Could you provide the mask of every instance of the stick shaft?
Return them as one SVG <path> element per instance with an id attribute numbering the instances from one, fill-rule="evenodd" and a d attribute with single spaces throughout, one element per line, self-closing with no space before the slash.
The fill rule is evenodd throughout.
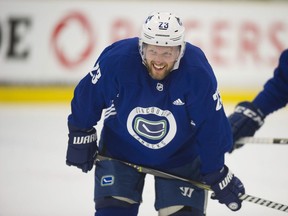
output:
<path id="1" fill-rule="evenodd" d="M 101 161 L 104 160 L 112 160 L 120 162 L 135 169 L 139 172 L 148 174 L 159 177 L 170 179 L 177 179 L 183 181 L 188 182 L 201 189 L 207 190 L 211 190 L 210 186 L 203 183 L 188 179 L 178 176 L 168 173 L 158 170 L 146 167 L 141 166 L 127 162 L 120 160 L 104 156 L 100 155 L 97 155 L 96 161 L 97 159 Z"/>
<path id="2" fill-rule="evenodd" d="M 244 137 L 240 139 L 235 143 L 238 144 L 288 144 L 288 138 L 268 138 L 262 137 L 264 138 L 258 137 Z"/>
<path id="3" fill-rule="evenodd" d="M 250 202 L 264 206 L 278 210 L 288 213 L 288 206 L 283 204 L 278 203 L 261 198 L 256 197 L 251 195 L 245 194 L 240 197 L 241 200 Z"/>
<path id="4" fill-rule="evenodd" d="M 205 184 L 201 182 L 199 182 L 189 179 L 178 176 L 158 170 L 141 166 L 127 162 L 120 160 L 100 155 L 97 155 L 96 160 L 100 161 L 107 160 L 112 160 L 120 162 L 135 169 L 139 172 L 153 175 L 159 177 L 170 179 L 177 179 L 183 181 L 188 182 L 197 187 L 205 190 L 212 191 L 210 186 Z M 283 211 L 288 213 L 288 206 L 261 198 L 246 194 L 239 196 L 240 200 L 246 201 L 264 206 L 278 210 Z"/>

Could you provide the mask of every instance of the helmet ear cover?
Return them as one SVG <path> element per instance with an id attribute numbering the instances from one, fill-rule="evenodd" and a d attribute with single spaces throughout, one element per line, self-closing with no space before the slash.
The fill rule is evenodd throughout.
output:
<path id="1" fill-rule="evenodd" d="M 185 30 L 179 17 L 174 14 L 167 12 L 154 12 L 147 17 L 146 20 L 142 26 L 141 35 L 139 39 L 139 51 L 142 58 L 144 64 L 145 60 L 143 49 L 146 44 L 161 46 L 180 46 L 180 53 L 178 58 L 174 65 L 173 70 L 177 69 L 179 66 L 180 60 L 184 54 L 185 48 L 184 34 Z"/>

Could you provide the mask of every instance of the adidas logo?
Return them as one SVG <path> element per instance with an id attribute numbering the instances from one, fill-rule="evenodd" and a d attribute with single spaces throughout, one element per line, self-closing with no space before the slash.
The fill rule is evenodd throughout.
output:
<path id="1" fill-rule="evenodd" d="M 178 99 L 173 102 L 174 105 L 184 105 L 185 103 L 181 101 L 182 100 L 178 98 Z"/>

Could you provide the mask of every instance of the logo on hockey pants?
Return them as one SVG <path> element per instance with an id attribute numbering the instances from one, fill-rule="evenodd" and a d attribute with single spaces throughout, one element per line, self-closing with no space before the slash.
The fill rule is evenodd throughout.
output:
<path id="1" fill-rule="evenodd" d="M 108 176 L 102 176 L 101 181 L 101 186 L 110 186 L 114 184 L 114 176 L 110 175 L 106 175 Z"/>

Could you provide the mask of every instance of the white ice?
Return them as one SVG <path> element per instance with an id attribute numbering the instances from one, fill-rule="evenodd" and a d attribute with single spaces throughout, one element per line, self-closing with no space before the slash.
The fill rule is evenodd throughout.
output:
<path id="1" fill-rule="evenodd" d="M 66 120 L 70 110 L 69 105 L 10 105 L 0 104 L 0 216 L 94 216 L 93 189 L 93 172 L 83 173 L 76 168 L 65 165 L 65 159 L 67 144 L 67 133 Z M 246 188 L 246 193 L 280 203 L 288 205 L 288 145 L 248 144 L 244 147 L 226 156 L 226 163 L 231 169 L 243 182 Z M 272 209 L 248 202 L 244 202 L 241 210 L 237 212 L 232 212 L 223 205 L 213 200 L 209 199 L 207 212 L 209 216 L 283 216 L 287 213 Z M 264 125 L 255 136 L 262 137 L 288 137 L 288 110 L 285 108 L 268 116 Z M 154 198 L 153 177 L 148 176 L 145 185 L 142 204 L 140 208 L 139 216 L 157 216 L 153 206 Z M 231 111 L 233 106 L 229 105 L 225 107 L 228 115 Z"/>

